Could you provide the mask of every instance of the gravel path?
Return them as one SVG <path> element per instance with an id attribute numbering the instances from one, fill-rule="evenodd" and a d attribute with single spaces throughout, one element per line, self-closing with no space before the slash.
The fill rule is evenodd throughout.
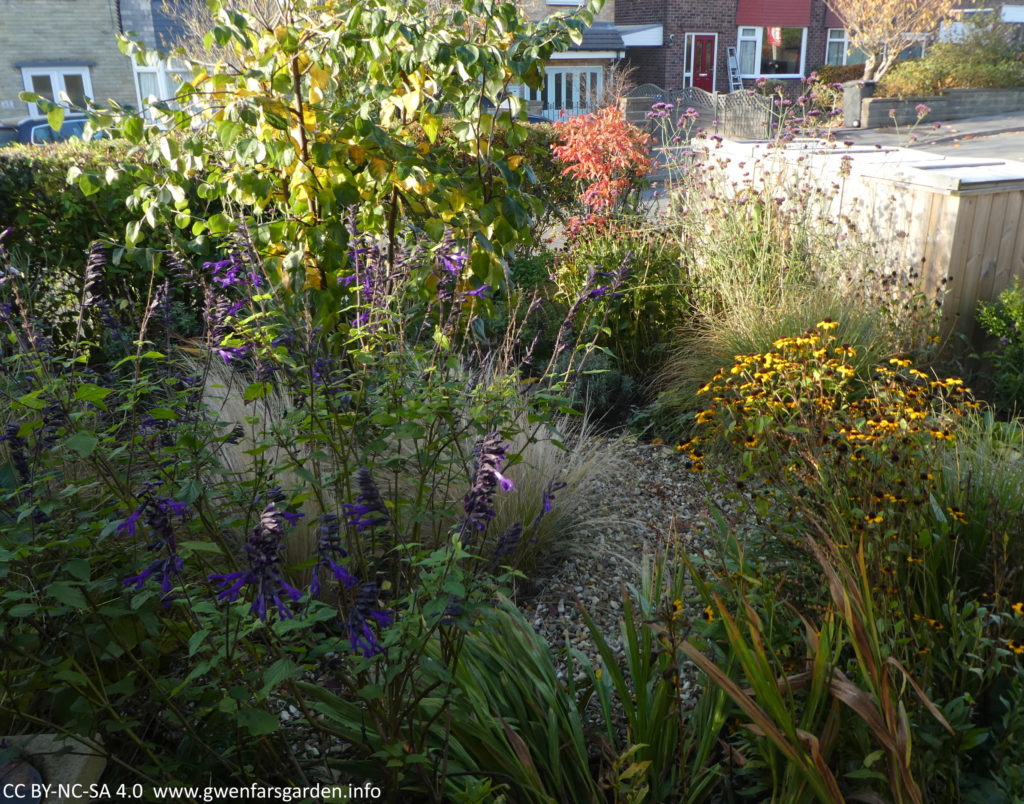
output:
<path id="1" fill-rule="evenodd" d="M 584 487 L 594 515 L 564 547 L 564 560 L 532 577 L 520 592 L 520 606 L 552 648 L 560 675 L 566 671 L 563 647 L 575 647 L 599 665 L 598 656 L 577 603 L 582 603 L 617 655 L 621 657 L 622 586 L 640 586 L 643 558 L 663 551 L 671 543 L 681 544 L 690 555 L 714 555 L 716 534 L 708 524 L 712 503 L 732 519 L 737 505 L 703 475 L 689 471 L 686 458 L 669 445 L 642 443 L 624 436 L 605 443 L 614 459 L 614 470 L 586 480 Z M 343 758 L 347 747 L 336 741 L 323 741 L 314 734 L 294 706 L 284 706 L 279 716 L 293 742 L 293 751 L 306 762 L 327 755 Z M 704 605 L 695 591 L 683 600 L 685 616 L 700 617 Z M 691 704 L 699 689 L 691 672 L 681 685 L 683 697 Z M 309 679 L 324 682 L 330 675 L 311 671 Z"/>
<path id="2" fill-rule="evenodd" d="M 692 554 L 710 554 L 714 547 L 714 531 L 707 525 L 711 502 L 731 514 L 735 504 L 709 484 L 705 476 L 689 471 L 686 459 L 671 446 L 640 443 L 623 438 L 615 443 L 615 451 L 627 471 L 618 476 L 588 481 L 586 491 L 601 518 L 581 530 L 568 549 L 568 558 L 545 576 L 534 578 L 535 594 L 520 603 L 535 627 L 555 649 L 572 646 L 593 658 L 597 657 L 577 603 L 581 602 L 614 649 L 621 655 L 619 640 L 622 611 L 622 584 L 640 586 L 642 558 L 663 551 L 673 537 Z M 683 603 L 687 614 L 694 617 L 704 606 L 695 595 Z"/>

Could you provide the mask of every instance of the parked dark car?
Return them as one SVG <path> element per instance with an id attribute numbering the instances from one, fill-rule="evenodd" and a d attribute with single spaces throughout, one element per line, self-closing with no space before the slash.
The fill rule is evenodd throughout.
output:
<path id="1" fill-rule="evenodd" d="M 72 138 L 82 138 L 87 119 L 84 115 L 67 115 L 58 131 L 53 129 L 45 116 L 8 119 L 0 120 L 0 146 L 15 143 L 36 144 L 65 141 Z M 95 138 L 103 135 L 98 133 Z"/>

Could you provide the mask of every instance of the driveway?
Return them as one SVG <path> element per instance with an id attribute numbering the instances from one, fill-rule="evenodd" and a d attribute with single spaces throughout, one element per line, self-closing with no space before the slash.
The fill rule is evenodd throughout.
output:
<path id="1" fill-rule="evenodd" d="M 859 145 L 871 145 L 911 147 L 944 155 L 1024 161 L 1024 110 L 993 116 L 972 118 L 944 123 L 940 120 L 930 120 L 927 116 L 915 130 L 910 131 L 909 127 L 866 129 L 843 129 L 837 132 L 836 139 L 843 141 L 851 141 Z"/>

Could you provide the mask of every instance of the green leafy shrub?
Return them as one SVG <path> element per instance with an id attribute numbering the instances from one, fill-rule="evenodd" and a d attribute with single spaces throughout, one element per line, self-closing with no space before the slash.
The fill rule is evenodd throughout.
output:
<path id="1" fill-rule="evenodd" d="M 145 152 L 148 161 L 135 177 L 139 220 L 125 235 L 130 247 L 148 230 L 174 227 L 199 238 L 219 239 L 245 224 L 273 279 L 317 300 L 317 309 L 336 311 L 344 305 L 337 278 L 347 276 L 349 219 L 362 230 L 387 236 L 389 255 L 405 226 L 420 228 L 438 244 L 449 230 L 466 246 L 476 283 L 497 287 L 504 281 L 505 257 L 529 242 L 544 206 L 529 162 L 517 151 L 530 135 L 517 117 L 492 111 L 513 85 L 540 87 L 542 60 L 579 37 L 594 11 L 588 6 L 534 23 L 525 19 L 514 4 L 489 0 L 454 10 L 445 25 L 418 2 L 400 9 L 389 0 L 380 0 L 368 7 L 297 9 L 280 35 L 262 18 L 216 9 L 208 40 L 234 52 L 230 60 L 190 64 L 191 78 L 181 85 L 177 102 L 153 107 L 164 129 L 144 125 L 139 117 L 105 114 L 96 120 L 115 129 Z M 184 199 L 188 187 L 218 208 L 211 214 Z M 445 118 L 454 118 L 451 134 L 439 148 Z M 194 119 L 208 114 L 210 125 L 193 126 Z M 137 44 L 126 44 L 126 53 L 142 55 Z"/>
<path id="2" fill-rule="evenodd" d="M 584 290 L 594 270 L 614 271 L 627 264 L 627 272 L 621 285 L 615 292 L 601 295 L 595 300 L 610 312 L 603 326 L 607 329 L 599 335 L 598 343 L 610 351 L 618 371 L 642 385 L 647 384 L 664 360 L 675 328 L 690 317 L 692 288 L 678 243 L 665 235 L 660 223 L 632 217 L 625 217 L 601 224 L 583 227 L 556 259 L 552 275 L 560 298 L 572 300 Z"/>
<path id="3" fill-rule="evenodd" d="M 897 65 L 882 78 L 876 94 L 880 97 L 907 97 L 936 95 L 947 89 L 963 88 L 968 89 L 980 89 L 1024 86 L 1024 63 L 1014 60 L 989 63 L 971 61 L 955 64 L 927 57 L 921 60 L 904 62 Z"/>
<path id="4" fill-rule="evenodd" d="M 63 291 L 78 284 L 79 267 L 88 258 L 95 274 L 92 280 L 122 313 L 129 307 L 146 307 L 153 294 L 184 260 L 211 259 L 211 245 L 203 240 L 188 244 L 172 237 L 170 229 L 138 238 L 133 249 L 124 248 L 125 232 L 136 226 L 140 212 L 132 197 L 145 157 L 123 139 L 84 141 L 79 140 L 35 146 L 13 146 L 0 149 L 0 220 L 12 227 L 2 241 L 17 269 L 34 279 L 33 305 L 35 314 L 77 317 L 77 299 Z M 190 337 L 198 333 L 200 299 L 186 286 L 178 282 L 168 285 L 176 333 Z M 208 207 L 193 191 L 184 193 L 197 212 Z M 59 343 L 63 333 L 56 329 L 53 334 Z"/>
<path id="5" fill-rule="evenodd" d="M 977 320 L 988 336 L 999 339 L 996 346 L 984 354 L 992 366 L 992 374 L 987 383 L 991 386 L 995 401 L 1008 408 L 1014 408 L 1024 403 L 1024 288 L 1018 280 L 1013 286 L 1002 292 L 995 303 L 981 303 Z"/>
<path id="6" fill-rule="evenodd" d="M 854 81 L 858 81 L 863 78 L 864 68 L 864 64 L 849 64 L 847 65 L 824 65 L 817 67 L 814 71 L 817 75 L 820 82 L 827 84 L 844 83 Z"/>
<path id="7" fill-rule="evenodd" d="M 105 234 L 120 239 L 126 225 L 134 216 L 125 203 L 135 186 L 122 171 L 108 186 L 107 191 L 87 195 L 69 187 L 67 181 L 68 171 L 74 168 L 91 175 L 105 175 L 108 169 L 117 174 L 124 161 L 138 157 L 128 155 L 132 147 L 124 141 L 100 140 L 89 142 L 73 140 L 64 143 L 56 143 L 39 146 L 12 146 L 0 150 L 0 220 L 14 228 L 3 243 L 7 249 L 23 252 L 33 265 L 57 265 L 66 261 L 78 262 L 83 259 L 93 241 Z"/>
<path id="8" fill-rule="evenodd" d="M 965 35 L 956 42 L 939 42 L 930 46 L 923 59 L 899 63 L 881 79 L 876 94 L 881 97 L 901 97 L 939 94 L 942 90 L 954 88 L 976 89 L 1024 86 L 1024 66 L 1010 26 L 992 20 L 990 15 L 977 15 L 976 19 L 967 22 Z"/>
<path id="9" fill-rule="evenodd" d="M 542 234 L 565 216 L 565 210 L 572 209 L 576 201 L 576 181 L 564 175 L 552 152 L 552 148 L 559 140 L 555 126 L 547 123 L 517 123 L 516 125 L 494 126 L 488 138 L 489 147 L 507 153 L 512 162 L 525 176 L 524 186 L 543 202 L 543 211 L 531 221 L 531 238 L 509 256 L 510 264 L 522 259 L 544 259 Z M 475 170 L 474 156 L 466 152 L 459 139 L 460 128 L 456 120 L 444 117 L 434 145 L 422 130 L 416 130 L 416 135 L 422 145 L 445 150 L 455 170 L 461 172 Z"/>

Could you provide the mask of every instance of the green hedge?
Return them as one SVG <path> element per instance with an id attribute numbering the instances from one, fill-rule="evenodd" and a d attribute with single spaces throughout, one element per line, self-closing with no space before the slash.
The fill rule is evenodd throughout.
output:
<path id="1" fill-rule="evenodd" d="M 67 174 L 75 166 L 85 173 L 103 176 L 110 169 L 116 171 L 135 158 L 126 142 L 107 140 L 87 142 L 72 140 L 64 143 L 30 146 L 11 146 L 0 149 L 0 225 L 13 227 L 4 244 L 19 260 L 35 266 L 81 261 L 92 241 L 99 239 L 123 240 L 125 225 L 135 217 L 126 207 L 125 201 L 133 189 L 132 179 L 124 172 L 112 183 L 87 197 L 77 186 L 67 185 Z"/>

